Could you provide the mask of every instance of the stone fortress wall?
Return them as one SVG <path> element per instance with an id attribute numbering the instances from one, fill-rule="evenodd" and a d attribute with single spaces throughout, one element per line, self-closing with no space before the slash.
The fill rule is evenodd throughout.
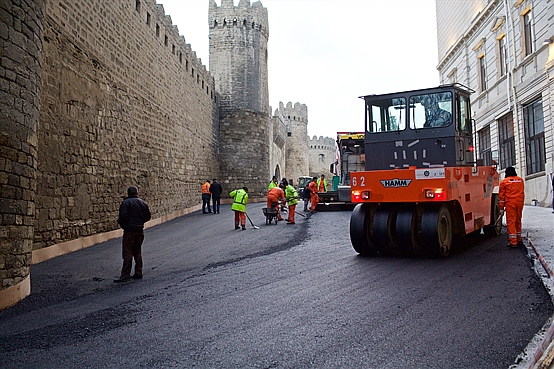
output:
<path id="1" fill-rule="evenodd" d="M 0 201 L 3 230 L 0 234 L 0 309 L 15 303 L 30 293 L 30 264 L 122 235 L 116 220 L 118 208 L 128 186 L 137 185 L 140 194 L 150 205 L 154 217 L 146 226 L 155 225 L 199 209 L 201 205 L 200 188 L 206 179 L 219 178 L 225 191 L 245 185 L 250 187 L 253 200 L 265 198 L 268 183 L 274 172 L 291 179 L 304 174 L 308 153 L 288 149 L 297 143 L 307 149 L 307 107 L 298 103 L 280 105 L 273 116 L 268 104 L 267 59 L 267 10 L 258 2 L 241 0 L 236 8 L 231 0 L 222 0 L 221 8 L 210 2 L 210 59 L 210 73 L 160 5 L 153 0 L 47 0 L 0 2 L 3 15 L 0 24 L 8 33 L 0 35 L 2 58 L 0 65 L 0 140 Z"/>
<path id="2" fill-rule="evenodd" d="M 164 12 L 163 6 L 144 1 L 97 2 L 86 0 L 55 0 L 46 3 L 43 57 L 43 82 L 38 137 L 38 180 L 34 250 L 58 243 L 117 229 L 118 204 L 129 185 L 138 185 L 140 196 L 148 202 L 155 218 L 178 215 L 198 202 L 198 188 L 205 180 L 218 173 L 218 143 L 217 97 L 214 80 Z"/>
<path id="3" fill-rule="evenodd" d="M 286 169 L 285 152 L 287 143 L 286 138 L 287 140 L 286 126 L 279 109 L 275 109 L 274 113 L 271 118 L 271 127 L 272 147 L 270 161 L 270 176 L 275 176 L 280 179 L 285 172 L 286 174 Z"/>
<path id="4" fill-rule="evenodd" d="M 335 159 L 336 144 L 334 139 L 332 138 L 320 136 L 319 137 L 313 136 L 308 143 L 308 153 L 310 166 L 309 173 L 310 176 L 321 176 L 321 174 L 325 174 L 328 184 L 331 185 L 332 177 L 333 176 L 330 170 L 330 164 L 334 163 Z"/>

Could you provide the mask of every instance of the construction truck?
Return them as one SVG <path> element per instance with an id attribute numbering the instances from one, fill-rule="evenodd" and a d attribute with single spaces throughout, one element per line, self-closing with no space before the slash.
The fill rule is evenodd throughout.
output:
<path id="1" fill-rule="evenodd" d="M 364 170 L 365 161 L 364 132 L 337 132 L 337 137 L 335 151 L 335 160 L 330 166 L 330 173 L 333 174 L 331 183 L 328 183 L 328 192 L 318 192 L 319 202 L 316 210 L 352 210 L 356 204 L 353 203 L 351 197 L 350 173 Z"/>
<path id="2" fill-rule="evenodd" d="M 312 177 L 310 176 L 302 176 L 298 178 L 297 183 L 297 190 L 299 191 L 303 190 L 305 186 L 309 184 L 312 180 Z"/>
<path id="3" fill-rule="evenodd" d="M 495 165 L 485 166 L 475 162 L 470 102 L 470 90 L 458 84 L 426 89 L 379 95 L 361 96 L 365 101 L 365 152 L 372 154 L 365 161 L 365 171 L 350 173 L 352 201 L 357 204 L 352 213 L 350 221 L 350 238 L 356 253 L 368 255 L 392 253 L 434 254 L 444 257 L 450 253 L 454 237 L 482 230 L 489 235 L 499 235 L 501 231 L 501 212 L 498 199 L 499 175 Z"/>

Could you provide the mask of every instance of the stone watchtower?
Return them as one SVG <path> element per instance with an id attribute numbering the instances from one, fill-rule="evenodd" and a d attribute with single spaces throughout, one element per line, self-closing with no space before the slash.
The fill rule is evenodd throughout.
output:
<path id="1" fill-rule="evenodd" d="M 215 80 L 215 85 L 219 95 L 220 147 L 220 176 L 227 191 L 244 186 L 249 188 L 251 197 L 265 196 L 268 179 L 270 156 L 270 111 L 268 93 L 268 12 L 259 1 L 251 5 L 249 0 L 241 0 L 236 8 L 232 0 L 222 0 L 220 7 L 212 0 L 209 7 L 209 69 Z"/>
<path id="2" fill-rule="evenodd" d="M 286 127 L 286 152 L 285 156 L 286 164 L 286 176 L 288 180 L 293 179 L 295 185 L 299 177 L 309 175 L 308 139 L 307 124 L 308 126 L 308 113 L 306 104 L 295 103 L 294 106 L 289 101 L 285 107 L 281 102 L 278 108 Z"/>
<path id="3" fill-rule="evenodd" d="M 11 1 L 0 3 L 2 14 L 0 24 L 3 33 L 10 33 L 10 39 L 2 37 L 0 44 L 0 53 L 2 60 L 0 71 L 3 87 L 0 91 L 0 218 L 2 226 L 0 236 L 0 310 L 12 305 L 30 294 L 30 271 L 34 233 L 38 151 L 37 137 L 42 71 L 43 24 L 45 8 L 45 0 L 19 2 Z"/>

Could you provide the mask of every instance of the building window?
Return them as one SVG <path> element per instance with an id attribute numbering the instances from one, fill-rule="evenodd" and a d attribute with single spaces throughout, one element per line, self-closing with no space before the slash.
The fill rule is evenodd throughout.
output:
<path id="1" fill-rule="evenodd" d="M 477 61 L 478 65 L 478 74 L 479 88 L 480 92 L 487 90 L 486 69 L 485 57 L 484 53 L 479 56 L 478 57 Z"/>
<path id="2" fill-rule="evenodd" d="M 140 12 L 141 6 L 140 0 L 136 0 L 135 4 L 135 8 L 137 12 Z"/>
<path id="3" fill-rule="evenodd" d="M 542 99 L 539 99 L 523 107 L 523 111 L 525 140 L 526 157 L 527 175 L 543 171 L 545 170 L 546 155 L 545 150 L 544 123 L 543 114 Z"/>
<path id="4" fill-rule="evenodd" d="M 325 162 L 325 155 L 323 154 L 319 154 L 319 162 Z"/>
<path id="5" fill-rule="evenodd" d="M 490 130 L 490 125 L 478 131 L 479 145 L 479 149 L 480 157 L 483 161 L 483 165 L 488 166 L 492 165 L 491 147 Z"/>
<path id="6" fill-rule="evenodd" d="M 164 45 L 167 46 L 168 46 L 168 37 L 169 36 L 165 35 L 164 40 Z"/>
<path id="7" fill-rule="evenodd" d="M 523 33 L 522 37 L 523 47 L 523 53 L 524 57 L 529 55 L 534 52 L 533 45 L 533 36 L 532 21 L 530 8 L 527 8 L 522 16 Z"/>
<path id="8" fill-rule="evenodd" d="M 513 117 L 511 112 L 498 119 L 498 133 L 499 145 L 500 153 L 499 151 L 500 167 L 501 169 L 505 169 L 509 166 L 515 166 L 515 141 L 514 136 Z"/>
<path id="9" fill-rule="evenodd" d="M 292 136 L 292 132 L 287 132 L 287 136 L 290 137 Z"/>
<path id="10" fill-rule="evenodd" d="M 149 25 L 150 25 L 151 21 L 151 15 L 148 11 L 147 13 L 146 24 Z"/>
<path id="11" fill-rule="evenodd" d="M 159 37 L 160 35 L 160 28 L 158 24 L 156 24 L 156 37 Z"/>
<path id="12" fill-rule="evenodd" d="M 505 35 L 501 35 L 497 40 L 497 52 L 498 58 L 497 63 L 498 73 L 499 77 L 506 75 L 508 68 L 507 59 L 506 44 L 506 40 Z"/>

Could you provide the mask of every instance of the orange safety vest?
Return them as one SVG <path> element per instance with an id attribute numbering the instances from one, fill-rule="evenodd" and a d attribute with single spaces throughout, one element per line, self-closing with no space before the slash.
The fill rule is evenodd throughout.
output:
<path id="1" fill-rule="evenodd" d="M 205 194 L 210 194 L 210 183 L 206 182 L 202 187 L 202 193 Z"/>

